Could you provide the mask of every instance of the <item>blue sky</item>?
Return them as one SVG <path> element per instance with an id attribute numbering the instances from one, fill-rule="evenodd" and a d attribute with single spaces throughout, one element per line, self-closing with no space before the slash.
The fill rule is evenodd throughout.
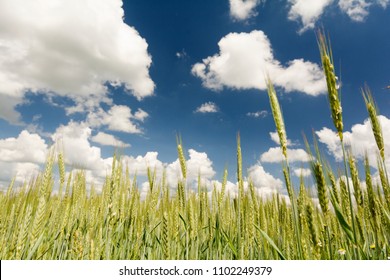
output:
<path id="1" fill-rule="evenodd" d="M 143 176 L 146 164 L 156 168 L 160 174 L 165 167 L 173 185 L 179 173 L 176 146 L 176 135 L 182 136 L 191 176 L 195 179 L 199 170 L 207 184 L 221 180 L 223 170 L 227 165 L 232 188 L 235 182 L 236 158 L 236 134 L 240 132 L 246 174 L 266 193 L 283 188 L 279 159 L 280 153 L 263 77 L 268 73 L 276 86 L 286 124 L 293 173 L 309 175 L 302 134 L 310 136 L 315 132 L 325 155 L 335 166 L 340 165 L 340 149 L 330 116 L 315 32 L 321 26 L 330 34 L 336 69 L 341 81 L 343 113 L 346 138 L 358 159 L 368 150 L 374 164 L 376 150 L 360 89 L 366 82 L 371 89 L 380 110 L 386 145 L 389 151 L 390 112 L 389 105 L 390 91 L 385 89 L 390 83 L 390 0 L 278 0 L 154 1 L 150 0 L 110 1 L 52 1 L 28 2 L 20 0 L 0 0 L 0 186 L 5 187 L 14 175 L 19 183 L 37 173 L 42 166 L 50 146 L 63 147 L 68 170 L 81 167 L 87 170 L 89 181 L 100 182 L 110 168 L 111 158 L 118 145 L 130 168 Z"/>

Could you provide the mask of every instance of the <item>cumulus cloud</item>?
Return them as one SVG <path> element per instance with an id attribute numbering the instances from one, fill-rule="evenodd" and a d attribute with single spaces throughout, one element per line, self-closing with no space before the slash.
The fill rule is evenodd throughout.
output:
<path id="1" fill-rule="evenodd" d="M 263 1 L 260 0 L 229 0 L 230 8 L 230 14 L 233 19 L 241 21 L 245 20 L 249 18 L 257 15 L 257 13 L 255 10 L 258 5 Z"/>
<path id="2" fill-rule="evenodd" d="M 116 140 L 114 136 L 101 132 L 92 137 L 92 130 L 87 123 L 70 121 L 67 125 L 60 125 L 50 137 L 55 146 L 63 152 L 67 170 L 83 170 L 88 186 L 92 184 L 99 190 L 103 184 L 106 176 L 110 174 L 112 166 L 113 157 L 104 158 L 99 147 L 92 145 L 90 141 L 107 142 Z M 5 188 L 14 176 L 17 183 L 21 183 L 38 174 L 46 157 L 49 148 L 44 139 L 37 135 L 24 131 L 16 138 L 0 139 L 0 187 Z M 158 152 L 150 151 L 144 155 L 132 156 L 125 155 L 121 157 L 124 169 L 128 168 L 131 175 L 137 175 L 140 181 L 140 185 L 144 191 L 148 189 L 148 183 L 141 180 L 146 177 L 148 168 L 156 172 L 156 180 L 161 182 L 164 171 L 168 185 L 174 190 L 176 190 L 178 180 L 182 179 L 180 163 L 178 159 L 172 162 L 164 162 L 159 159 Z M 187 175 L 187 183 L 190 189 L 195 190 L 199 174 L 203 183 L 210 191 L 214 186 L 220 189 L 221 183 L 213 179 L 216 173 L 214 169 L 212 160 L 208 157 L 207 153 L 189 149 L 186 157 Z M 248 189 L 248 181 L 253 182 L 258 194 L 266 197 L 279 191 L 282 187 L 282 181 L 264 170 L 259 162 L 248 169 L 248 177 L 245 181 L 245 189 Z M 226 189 L 232 196 L 237 194 L 237 183 L 228 182 Z"/>
<path id="3" fill-rule="evenodd" d="M 369 119 L 367 119 L 361 124 L 356 124 L 352 126 L 350 131 L 345 131 L 343 136 L 346 146 L 351 148 L 353 154 L 356 158 L 360 159 L 364 158 L 366 152 L 368 155 L 370 160 L 370 164 L 375 167 L 376 165 L 376 157 L 379 152 L 375 141 Z M 329 128 L 324 127 L 324 128 L 316 132 L 320 142 L 326 145 L 329 153 L 338 161 L 342 161 L 343 157 L 341 145 L 337 133 Z M 390 119 L 384 116 L 378 116 L 380 124 L 381 124 L 385 147 L 385 155 L 388 160 L 390 157 Z M 390 164 L 390 162 L 386 164 Z"/>
<path id="4" fill-rule="evenodd" d="M 353 21 L 361 22 L 364 21 L 369 14 L 369 8 L 372 6 L 378 5 L 382 7 L 384 9 L 386 9 L 390 1 L 388 0 L 340 0 L 338 4 L 338 5 L 342 11 L 346 13 Z"/>
<path id="5" fill-rule="evenodd" d="M 297 168 L 293 170 L 294 175 L 298 177 L 303 176 L 303 177 L 307 177 L 311 176 L 311 170 L 307 168 Z"/>
<path id="6" fill-rule="evenodd" d="M 261 155 L 260 159 L 262 162 L 271 163 L 277 163 L 283 161 L 284 159 L 281 148 L 279 147 L 272 147 L 266 152 Z M 306 162 L 310 161 L 310 159 L 309 155 L 305 150 L 301 149 L 287 149 L 287 153 L 289 162 Z"/>
<path id="7" fill-rule="evenodd" d="M 56 129 L 55 133 L 51 137 L 52 141 L 59 144 L 64 154 L 65 163 L 74 168 L 79 168 L 93 170 L 104 172 L 107 171 L 106 165 L 101 155 L 101 148 L 91 145 L 90 141 L 92 130 L 87 124 L 70 121 L 67 125 L 62 125 Z"/>
<path id="8" fill-rule="evenodd" d="M 238 188 L 237 183 L 234 183 L 228 180 L 227 180 L 225 188 L 225 193 L 230 195 L 232 197 L 236 196 L 238 193 Z M 221 182 L 217 180 L 211 180 L 209 183 L 209 195 L 211 195 L 212 191 L 213 188 L 215 187 L 217 191 L 221 191 L 222 189 L 222 182 Z"/>
<path id="9" fill-rule="evenodd" d="M 251 181 L 252 181 L 258 192 L 260 196 L 269 196 L 276 193 L 280 192 L 281 189 L 283 185 L 283 183 L 280 179 L 273 177 L 269 172 L 268 174 L 260 164 L 258 164 L 251 166 L 248 170 L 248 176 Z"/>
<path id="10" fill-rule="evenodd" d="M 249 112 L 246 114 L 248 117 L 259 118 L 266 118 L 264 117 L 268 116 L 268 111 L 264 110 L 260 111 L 254 112 Z"/>
<path id="11" fill-rule="evenodd" d="M 92 141 L 96 143 L 106 146 L 126 147 L 130 147 L 130 144 L 125 143 L 118 139 L 114 136 L 113 135 L 102 132 L 98 132 L 98 134 L 97 134 L 91 138 Z"/>
<path id="12" fill-rule="evenodd" d="M 367 17 L 368 13 L 369 15 L 368 8 L 372 5 L 369 3 L 365 0 L 340 0 L 338 6 L 339 4 L 340 9 L 348 15 L 352 20 L 357 21 L 362 21 Z"/>
<path id="13" fill-rule="evenodd" d="M 144 122 L 147 117 L 148 119 L 149 115 L 149 114 L 141 109 L 140 108 L 135 112 L 134 116 L 134 120 L 135 119 L 139 121 Z"/>
<path id="14" fill-rule="evenodd" d="M 342 161 L 343 157 L 341 144 L 339 143 L 340 139 L 337 133 L 334 131 L 326 127 L 324 127 L 324 128 L 320 130 L 315 132 L 318 137 L 319 137 L 319 141 L 324 144 L 325 144 L 328 150 L 329 154 L 333 155 L 336 160 L 338 161 Z"/>
<path id="15" fill-rule="evenodd" d="M 147 152 L 144 156 L 139 155 L 135 157 L 133 156 L 125 156 L 122 158 L 124 162 L 128 167 L 131 174 L 136 174 L 142 176 L 146 176 L 147 174 L 147 169 L 149 168 L 152 170 L 156 170 L 156 174 L 157 172 L 161 176 L 164 169 L 164 165 L 166 165 L 158 159 L 158 152 L 153 151 L 149 151 L 151 152 Z"/>
<path id="16" fill-rule="evenodd" d="M 0 189 L 8 187 L 12 179 L 14 179 L 16 184 L 16 188 L 20 184 L 24 182 L 28 182 L 30 178 L 31 178 L 39 174 L 40 168 L 39 164 L 32 163 L 28 162 L 4 162 L 0 161 Z"/>
<path id="17" fill-rule="evenodd" d="M 89 0 L 53 1 L 48 0 L 34 1 L 12 0 L 5 0 L 0 2 L 0 102 L 1 106 L 0 117 L 15 123 L 19 121 L 20 117 L 14 106 L 23 102 L 26 91 L 44 93 L 48 95 L 66 96 L 82 107 L 92 104 L 96 107 L 101 101 L 106 102 L 108 91 L 107 83 L 113 86 L 123 86 L 138 99 L 152 95 L 155 85 L 149 75 L 149 70 L 152 60 L 147 51 L 148 45 L 135 28 L 123 23 L 124 13 L 121 0 L 109 1 L 97 0 L 91 5 Z"/>
<path id="18" fill-rule="evenodd" d="M 107 112 L 100 108 L 93 112 L 89 113 L 87 119 L 87 123 L 92 127 L 99 128 L 97 127 L 106 126 L 109 130 L 137 134 L 143 133 L 141 129 L 135 121 L 144 121 L 148 114 L 144 111 L 140 109 L 134 114 L 132 114 L 131 109 L 124 105 L 113 105 Z"/>
<path id="19" fill-rule="evenodd" d="M 104 182 L 105 177 L 110 174 L 112 167 L 113 157 L 106 158 L 102 156 L 101 149 L 93 145 L 91 141 L 106 145 L 111 145 L 121 143 L 114 136 L 101 132 L 92 137 L 92 128 L 85 122 L 80 122 L 70 121 L 68 124 L 59 126 L 50 137 L 50 140 L 57 149 L 63 152 L 67 170 L 84 170 L 88 185 L 94 183 L 95 186 L 100 187 Z M 47 142 L 37 134 L 32 134 L 23 130 L 17 138 L 12 138 L 0 139 L 0 187 L 4 189 L 15 176 L 16 182 L 20 183 L 28 180 L 32 175 L 36 175 L 42 168 L 49 150 Z M 176 188 L 178 180 L 181 178 L 181 167 L 178 159 L 172 162 L 163 162 L 158 157 L 158 152 L 150 151 L 144 155 L 132 156 L 125 155 L 120 158 L 124 164 L 124 170 L 127 166 L 131 175 L 146 176 L 148 168 L 156 171 L 157 180 L 161 180 L 165 171 L 167 182 L 172 188 Z M 199 174 L 205 182 L 210 182 L 216 173 L 213 167 L 213 163 L 205 152 L 200 152 L 189 148 L 186 162 L 187 168 L 187 182 L 189 186 L 193 186 L 197 180 Z"/>
<path id="20" fill-rule="evenodd" d="M 364 21 L 369 14 L 369 7 L 378 5 L 385 9 L 386 9 L 390 1 L 388 0 L 337 0 L 339 1 L 331 0 L 318 0 L 314 1 L 310 0 L 288 0 L 290 9 L 288 15 L 289 20 L 299 21 L 302 26 L 299 32 L 301 33 L 309 29 L 313 29 L 315 27 L 316 23 L 325 12 L 328 9 L 332 7 L 338 7 L 342 12 L 347 14 L 353 21 L 360 22 Z M 336 2 L 337 2 L 337 5 L 331 5 Z"/>
<path id="21" fill-rule="evenodd" d="M 219 109 L 217 105 L 215 103 L 211 102 L 206 102 L 200 106 L 194 111 L 197 113 L 215 113 L 219 111 Z"/>
<path id="22" fill-rule="evenodd" d="M 149 151 L 145 155 L 131 156 L 123 156 L 122 159 L 124 163 L 128 168 L 131 175 L 143 176 L 147 176 L 147 170 L 149 167 L 152 172 L 156 171 L 156 179 L 161 180 L 163 176 L 163 172 L 165 172 L 166 180 L 168 184 L 171 188 L 176 189 L 177 187 L 178 180 L 182 179 L 181 167 L 178 159 L 172 162 L 162 162 L 158 157 L 158 152 L 154 151 Z M 188 149 L 188 159 L 186 160 L 187 174 L 187 181 L 188 185 L 193 187 L 197 181 L 199 175 L 209 185 L 216 172 L 213 167 L 213 163 L 205 152 L 200 152 L 193 149 Z"/>
<path id="23" fill-rule="evenodd" d="M 18 184 L 28 180 L 32 176 L 38 174 L 46 160 L 49 149 L 48 141 L 37 134 L 32 134 L 24 130 L 19 135 L 17 138 L 12 138 L 0 139 L 0 186 L 5 187 L 14 176 Z M 103 179 L 110 169 L 112 159 L 109 160 L 102 158 L 100 148 L 91 145 L 90 140 L 92 130 L 84 123 L 71 122 L 66 125 L 61 125 L 50 137 L 55 146 L 64 153 L 64 157 L 66 165 L 73 169 L 81 168 L 87 170 L 89 178 L 95 178 L 95 182 L 103 183 Z"/>
<path id="24" fill-rule="evenodd" d="M 37 134 L 32 134 L 25 130 L 23 130 L 16 138 L 14 137 L 0 139 L 0 187 L 6 187 L 13 177 L 17 183 L 21 183 L 27 180 L 33 175 L 37 175 L 41 164 L 45 162 L 48 147 L 44 140 Z"/>
<path id="25" fill-rule="evenodd" d="M 277 144 L 280 145 L 280 141 L 278 133 L 275 131 L 273 132 L 268 133 L 270 134 L 270 136 L 271 140 Z M 293 145 L 292 141 L 289 139 L 287 139 L 287 145 L 289 146 Z"/>
<path id="26" fill-rule="evenodd" d="M 244 187 L 244 191 L 249 191 L 249 182 L 253 183 L 254 188 L 256 193 L 260 196 L 264 198 L 268 198 L 277 193 L 282 194 L 283 183 L 280 179 L 276 178 L 265 170 L 259 162 L 248 168 L 247 172 L 248 176 L 245 178 L 243 183 Z M 217 180 L 202 180 L 202 183 L 207 187 L 209 191 L 209 195 L 211 196 L 213 188 L 215 187 L 217 191 L 221 191 L 222 187 L 222 183 Z M 227 193 L 232 197 L 236 197 L 238 194 L 238 182 L 234 183 L 228 180 L 226 184 L 225 191 Z"/>
<path id="27" fill-rule="evenodd" d="M 215 172 L 212 165 L 213 164 L 206 153 L 204 152 L 199 152 L 193 149 L 189 149 L 188 151 L 189 155 L 189 159 L 187 161 L 188 171 L 188 177 L 190 178 L 194 178 L 198 176 L 200 174 L 202 178 L 206 178 L 208 179 L 212 178 L 215 174 Z"/>
<path id="28" fill-rule="evenodd" d="M 314 28 L 316 22 L 323 13 L 326 7 L 328 7 L 335 0 L 318 0 L 314 1 L 310 0 L 288 0 L 290 7 L 288 18 L 295 21 L 300 21 L 302 25 L 300 32 L 304 32 L 308 29 Z"/>
<path id="29" fill-rule="evenodd" d="M 0 139 L 0 162 L 21 162 L 40 163 L 44 163 L 46 158 L 47 146 L 44 139 L 43 139 L 37 134 L 31 134 L 27 131 L 23 130 L 17 138 L 12 138 Z"/>
<path id="30" fill-rule="evenodd" d="M 270 137 L 272 141 L 279 145 L 278 147 L 271 147 L 268 151 L 264 153 L 260 156 L 260 160 L 261 162 L 272 163 L 276 163 L 280 162 L 284 160 L 284 156 L 283 155 L 282 150 L 280 147 L 280 142 L 279 137 L 276 131 L 274 132 L 270 132 Z M 309 155 L 305 150 L 301 149 L 292 149 L 288 148 L 287 151 L 288 158 L 289 162 L 306 162 L 310 161 L 310 157 Z M 287 145 L 288 147 L 296 145 L 297 144 L 293 143 L 290 139 L 287 139 Z"/>
<path id="31" fill-rule="evenodd" d="M 212 162 L 208 157 L 207 153 L 203 152 L 199 152 L 193 149 L 188 149 L 189 158 L 186 162 L 187 172 L 187 182 L 192 183 L 197 181 L 199 174 L 203 180 L 209 180 L 213 178 L 215 174 L 213 167 Z M 167 165 L 166 169 L 167 177 L 168 184 L 172 186 L 176 186 L 178 181 L 182 176 L 181 171 L 181 167 L 178 159 L 173 162 Z"/>
<path id="32" fill-rule="evenodd" d="M 99 188 L 103 185 L 105 177 L 111 173 L 113 157 L 103 158 L 100 148 L 91 144 L 91 139 L 92 129 L 84 122 L 79 123 L 79 122 L 70 121 L 67 125 L 62 125 L 56 129 L 56 130 L 51 136 L 51 138 L 54 143 L 64 154 L 64 159 L 67 169 L 75 171 L 82 170 L 85 174 L 86 180 L 89 185 L 93 184 Z"/>
<path id="33" fill-rule="evenodd" d="M 283 65 L 274 56 L 270 41 L 263 31 L 255 30 L 249 33 L 231 33 L 222 38 L 218 44 L 220 50 L 219 54 L 205 58 L 202 62 L 194 64 L 191 73 L 202 80 L 204 86 L 213 90 L 220 90 L 224 87 L 236 89 L 255 89 L 266 90 L 266 85 L 265 74 L 268 73 L 274 84 L 282 88 L 287 92 L 299 91 L 309 95 L 316 96 L 325 92 L 326 88 L 325 78 L 319 65 L 301 58 L 292 60 Z"/>
<path id="34" fill-rule="evenodd" d="M 389 5 L 390 1 L 390 0 L 378 0 L 378 4 L 383 8 L 385 8 Z"/>

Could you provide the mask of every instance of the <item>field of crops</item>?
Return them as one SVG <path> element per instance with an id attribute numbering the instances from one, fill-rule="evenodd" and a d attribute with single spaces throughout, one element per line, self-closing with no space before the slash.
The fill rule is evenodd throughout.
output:
<path id="1" fill-rule="evenodd" d="M 119 157 L 114 157 L 111 174 L 107 176 L 101 193 L 87 186 L 85 173 L 81 171 L 66 174 L 62 152 L 50 153 L 43 173 L 19 189 L 11 183 L 8 192 L 0 192 L 0 259 L 196 259 L 386 259 L 390 258 L 390 188 L 384 153 L 384 142 L 376 108 L 370 90 L 366 87 L 362 91 L 378 150 L 377 164 L 380 182 L 375 183 L 367 156 L 364 162 L 364 174 L 359 174 L 358 162 L 344 146 L 342 108 L 330 49 L 325 36 L 319 31 L 318 39 L 323 67 L 327 82 L 329 103 L 333 122 L 343 149 L 344 168 L 336 171 L 322 159 L 315 138 L 312 144 L 305 138 L 306 147 L 311 156 L 311 167 L 316 189 L 313 193 L 301 178 L 300 186 L 292 186 L 287 150 L 287 138 L 282 113 L 272 81 L 268 78 L 268 95 L 284 158 L 282 166 L 288 197 L 276 195 L 270 198 L 259 197 L 255 187 L 250 181 L 248 187 L 244 187 L 240 140 L 237 136 L 237 195 L 233 196 L 226 191 L 228 173 L 225 169 L 221 188 L 208 189 L 199 181 L 198 192 L 189 191 L 186 181 L 186 163 L 181 141 L 177 143 L 178 156 L 181 166 L 182 176 L 173 193 L 164 178 L 157 180 L 152 168 L 148 170 L 149 191 L 143 199 L 137 183 Z M 59 191 L 53 194 L 55 165 L 59 170 Z"/>

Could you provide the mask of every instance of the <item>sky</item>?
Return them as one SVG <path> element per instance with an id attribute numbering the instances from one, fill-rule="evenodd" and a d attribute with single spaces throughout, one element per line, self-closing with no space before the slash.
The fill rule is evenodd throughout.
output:
<path id="1" fill-rule="evenodd" d="M 329 35 L 341 92 L 345 138 L 357 159 L 362 159 L 367 151 L 374 170 L 377 151 L 361 92 L 363 85 L 368 85 L 378 106 L 385 142 L 385 152 L 390 165 L 390 91 L 386 89 L 390 82 L 390 0 L 192 0 L 187 1 L 117 0 L 38 0 L 34 1 L 0 0 L 0 188 L 5 189 L 13 178 L 20 184 L 35 175 L 43 168 L 49 150 L 53 147 L 63 151 L 68 172 L 75 169 L 86 170 L 88 181 L 100 185 L 110 170 L 113 154 L 118 150 L 131 172 L 139 175 L 141 187 L 147 187 L 142 181 L 147 166 L 155 169 L 159 178 L 165 169 L 170 184 L 174 186 L 180 176 L 180 166 L 177 159 L 176 138 L 181 137 L 187 161 L 188 181 L 197 180 L 199 172 L 204 183 L 210 186 L 220 184 L 224 168 L 228 170 L 229 188 L 236 189 L 236 136 L 240 134 L 246 180 L 252 179 L 261 194 L 284 190 L 281 168 L 281 153 L 266 90 L 265 75 L 269 75 L 276 88 L 287 130 L 289 159 L 294 181 L 302 174 L 310 185 L 311 177 L 303 139 L 304 134 L 311 141 L 315 135 L 325 158 L 336 168 L 341 166 L 341 149 L 331 118 L 315 32 L 321 27 Z"/>

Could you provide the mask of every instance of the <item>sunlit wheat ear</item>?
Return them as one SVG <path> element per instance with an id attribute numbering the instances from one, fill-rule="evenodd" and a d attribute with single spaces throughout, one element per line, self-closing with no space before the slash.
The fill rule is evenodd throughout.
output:
<path id="1" fill-rule="evenodd" d="M 28 245 L 27 244 L 30 225 L 31 224 L 32 210 L 33 210 L 31 205 L 28 205 L 26 209 L 26 210 L 22 226 L 20 232 L 18 233 L 18 237 L 16 251 L 16 255 L 15 259 L 21 259 L 23 252 L 22 253 L 24 246 Z"/>
<path id="2" fill-rule="evenodd" d="M 385 171 L 383 162 L 380 161 L 378 157 L 377 164 L 378 168 L 380 177 L 380 179 L 384 195 L 384 198 L 387 204 L 389 209 L 390 209 L 390 187 L 388 183 Z"/>
<path id="3" fill-rule="evenodd" d="M 331 184 L 333 194 L 336 201 L 339 205 L 341 202 L 340 195 L 340 191 L 337 185 L 336 179 L 335 176 L 329 166 L 327 169 L 327 171 L 328 177 Z"/>
<path id="4" fill-rule="evenodd" d="M 283 156 L 284 154 L 285 159 L 287 159 L 287 138 L 286 133 L 285 126 L 282 113 L 274 87 L 269 77 L 266 78 L 267 85 L 267 89 L 269 97 L 270 103 L 271 108 L 273 116 L 280 142 L 280 147 L 281 145 Z"/>
<path id="5" fill-rule="evenodd" d="M 312 202 L 307 202 L 306 207 L 306 217 L 308 225 L 310 236 L 312 242 L 315 247 L 318 243 L 318 241 L 316 231 L 314 216 L 314 211 L 313 207 Z"/>
<path id="6" fill-rule="evenodd" d="M 228 175 L 228 171 L 226 167 L 224 170 L 224 172 L 222 182 L 222 184 L 220 193 L 218 201 L 218 207 L 220 208 L 222 203 L 224 199 L 226 188 Z"/>
<path id="7" fill-rule="evenodd" d="M 329 200 L 326 183 L 325 180 L 324 172 L 322 164 L 321 155 L 319 148 L 318 143 L 315 137 L 315 134 L 313 133 L 314 148 L 316 153 L 316 160 L 312 161 L 311 166 L 312 164 L 312 169 L 317 185 L 318 196 L 321 208 L 325 217 L 329 214 Z"/>
<path id="8" fill-rule="evenodd" d="M 58 166 L 60 178 L 60 189 L 59 194 L 62 195 L 62 192 L 63 186 L 65 182 L 65 168 L 64 157 L 62 152 L 61 151 L 58 155 Z"/>
<path id="9" fill-rule="evenodd" d="M 342 110 L 340 98 L 338 91 L 337 79 L 335 73 L 332 54 L 331 50 L 330 45 L 323 32 L 320 29 L 317 33 L 317 39 L 320 51 L 321 58 L 323 69 L 326 79 L 331 112 L 333 121 L 335 126 L 337 130 L 341 141 L 343 141 L 343 129 Z"/>
<path id="10" fill-rule="evenodd" d="M 179 160 L 181 168 L 183 178 L 186 179 L 187 173 L 186 165 L 186 161 L 184 155 L 182 144 L 182 141 L 180 137 L 177 137 L 177 148 Z"/>
<path id="11" fill-rule="evenodd" d="M 362 93 L 366 106 L 369 116 L 375 140 L 378 148 L 380 152 L 380 155 L 383 161 L 385 160 L 384 146 L 384 142 L 382 132 L 381 126 L 379 122 L 378 115 L 378 111 L 375 105 L 370 89 L 366 86 L 363 90 L 362 88 Z"/>
<path id="12" fill-rule="evenodd" d="M 240 135 L 238 132 L 237 137 L 237 177 L 239 189 L 239 194 L 241 198 L 243 195 L 243 183 L 242 164 L 242 156 L 240 140 Z"/>
<path id="13" fill-rule="evenodd" d="M 377 225 L 375 223 L 377 214 L 376 207 L 377 209 L 376 204 L 374 192 L 372 182 L 369 161 L 368 156 L 366 153 L 364 163 L 365 169 L 366 181 L 365 179 L 366 184 L 368 200 L 369 210 L 372 217 L 373 223 L 373 225 Z"/>
<path id="14" fill-rule="evenodd" d="M 317 188 L 318 196 L 321 208 L 325 217 L 329 214 L 329 200 L 328 196 L 327 191 L 324 174 L 323 171 L 322 165 L 318 160 L 313 163 L 312 169 L 315 177 Z"/>
<path id="15" fill-rule="evenodd" d="M 293 189 L 292 185 L 288 171 L 288 169 L 287 167 L 283 167 L 283 173 L 285 181 L 288 194 L 289 197 L 291 202 L 293 201 L 294 197 Z"/>
<path id="16" fill-rule="evenodd" d="M 354 190 L 354 194 L 357 204 L 359 207 L 363 207 L 363 197 L 360 182 L 359 175 L 355 160 L 351 154 L 349 154 L 348 159 L 351 175 L 352 182 Z"/>

